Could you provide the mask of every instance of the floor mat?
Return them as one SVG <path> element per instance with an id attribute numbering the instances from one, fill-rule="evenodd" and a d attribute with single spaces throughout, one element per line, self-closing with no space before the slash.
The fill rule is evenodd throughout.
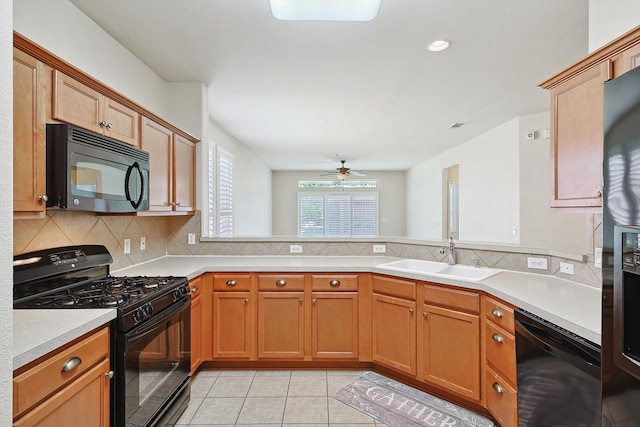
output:
<path id="1" fill-rule="evenodd" d="M 475 413 L 416 389 L 372 372 L 366 372 L 353 382 L 336 391 L 334 398 L 392 427 L 436 426 L 441 427 L 489 427 L 495 425 L 491 420 Z"/>

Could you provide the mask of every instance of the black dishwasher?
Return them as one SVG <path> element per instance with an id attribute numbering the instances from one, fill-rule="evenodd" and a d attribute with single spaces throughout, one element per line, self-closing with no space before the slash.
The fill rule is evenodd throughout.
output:
<path id="1" fill-rule="evenodd" d="M 518 308 L 515 312 L 519 427 L 602 427 L 602 420 L 600 398 L 600 346 L 533 314 Z"/>

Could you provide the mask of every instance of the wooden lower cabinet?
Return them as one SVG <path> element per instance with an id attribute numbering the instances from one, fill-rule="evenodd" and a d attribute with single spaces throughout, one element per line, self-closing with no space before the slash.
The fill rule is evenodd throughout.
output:
<path id="1" fill-rule="evenodd" d="M 258 301 L 258 322 L 257 326 L 258 338 L 258 358 L 303 358 L 305 354 L 305 325 L 304 292 L 299 292 L 276 291 L 274 292 L 259 292 Z"/>
<path id="2" fill-rule="evenodd" d="M 417 348 L 416 335 L 416 317 L 415 313 L 416 305 L 415 301 L 411 301 L 399 298 L 374 293 L 372 301 L 372 357 L 373 361 L 392 368 L 412 376 L 416 376 L 416 352 Z"/>
<path id="3" fill-rule="evenodd" d="M 486 406 L 489 411 L 502 427 L 510 427 L 518 425 L 517 390 L 498 374 L 490 367 L 486 365 L 486 381 L 485 385 L 486 401 Z"/>
<path id="4" fill-rule="evenodd" d="M 213 297 L 213 307 L 212 354 L 213 358 L 249 359 L 251 355 L 252 305 L 250 292 L 214 292 Z"/>
<path id="5" fill-rule="evenodd" d="M 203 275 L 190 281 L 189 285 L 192 299 L 191 300 L 191 325 L 190 344 L 191 374 L 193 375 L 203 361 L 203 298 Z"/>
<path id="6" fill-rule="evenodd" d="M 340 359 L 358 359 L 358 294 L 354 292 L 313 292 L 312 297 L 312 357 L 317 359 L 321 358 Z"/>
<path id="7" fill-rule="evenodd" d="M 13 405 L 14 427 L 39 426 L 59 426 L 80 427 L 91 426 L 108 427 L 110 423 L 110 390 L 113 373 L 110 369 L 109 336 L 109 327 L 104 327 L 59 350 L 55 350 L 14 374 L 13 387 Z M 82 361 L 73 366 L 74 359 Z"/>

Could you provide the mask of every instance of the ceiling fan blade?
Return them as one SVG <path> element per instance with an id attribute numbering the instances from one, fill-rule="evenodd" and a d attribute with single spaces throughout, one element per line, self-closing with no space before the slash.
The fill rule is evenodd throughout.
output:
<path id="1" fill-rule="evenodd" d="M 360 172 L 354 171 L 350 171 L 349 174 L 355 176 L 361 176 L 363 177 L 367 175 Z"/>

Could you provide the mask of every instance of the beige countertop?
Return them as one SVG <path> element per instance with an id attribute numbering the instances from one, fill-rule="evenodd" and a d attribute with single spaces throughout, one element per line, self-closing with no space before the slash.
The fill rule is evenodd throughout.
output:
<path id="1" fill-rule="evenodd" d="M 500 298 L 598 344 L 601 338 L 601 289 L 548 275 L 503 271 L 480 282 L 472 282 L 388 269 L 380 265 L 400 258 L 377 256 L 349 257 L 317 256 L 168 256 L 115 271 L 113 275 L 172 275 L 185 276 L 190 279 L 207 272 L 224 271 L 245 271 L 260 272 L 264 271 L 341 272 L 373 272 L 457 286 L 486 291 Z"/>
<path id="2" fill-rule="evenodd" d="M 601 331 L 601 289 L 546 275 L 505 271 L 478 282 L 473 282 L 433 276 L 428 274 L 392 270 L 380 265 L 398 259 L 380 256 L 359 257 L 307 256 L 167 256 L 111 272 L 115 276 L 158 275 L 186 276 L 190 279 L 207 272 L 229 271 L 263 272 L 267 271 L 334 272 L 372 272 L 445 284 L 485 291 L 514 305 L 531 312 L 600 345 Z M 114 319 L 116 314 L 116 309 L 83 309 L 79 310 L 14 310 L 13 359 L 13 368 L 16 369 L 70 341 Z"/>

